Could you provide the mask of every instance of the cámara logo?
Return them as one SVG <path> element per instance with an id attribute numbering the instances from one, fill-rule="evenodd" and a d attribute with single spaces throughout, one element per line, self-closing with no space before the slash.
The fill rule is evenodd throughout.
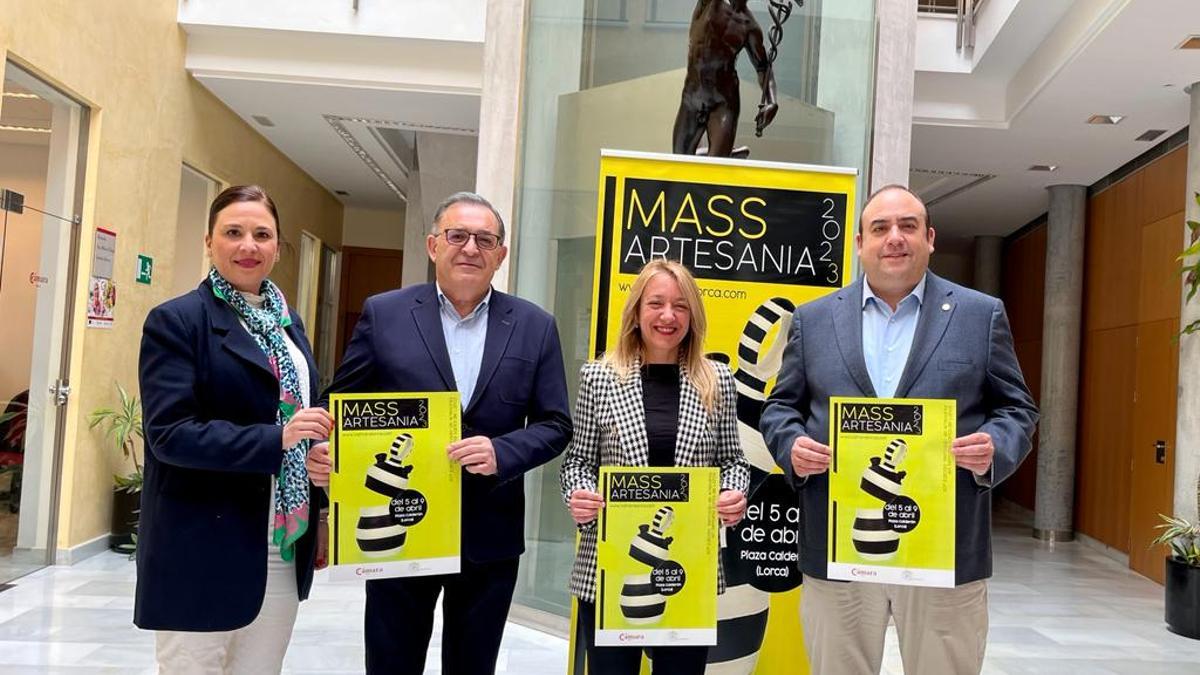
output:
<path id="1" fill-rule="evenodd" d="M 877 572 L 873 570 L 858 568 L 856 567 L 851 569 L 851 575 L 858 577 L 872 577 L 877 576 Z"/>

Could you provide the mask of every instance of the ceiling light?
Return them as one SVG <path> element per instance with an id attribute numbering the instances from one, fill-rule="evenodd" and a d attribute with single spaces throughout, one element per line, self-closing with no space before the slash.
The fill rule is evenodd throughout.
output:
<path id="1" fill-rule="evenodd" d="M 264 127 L 274 127 L 275 123 L 268 117 L 264 115 L 252 115 L 252 118 L 259 124 Z"/>
<path id="2" fill-rule="evenodd" d="M 1147 142 L 1156 140 L 1157 138 L 1166 133 L 1166 130 L 1158 129 L 1151 129 L 1138 136 L 1135 140 Z"/>
<path id="3" fill-rule="evenodd" d="M 23 132 L 46 133 L 52 133 L 52 129 L 48 128 L 19 126 L 13 125 L 0 125 L 0 131 L 14 131 Z"/>
<path id="4" fill-rule="evenodd" d="M 1190 35 L 1181 42 L 1176 48 L 1179 49 L 1200 49 L 1200 35 Z"/>
<path id="5" fill-rule="evenodd" d="M 1126 117 L 1122 115 L 1092 115 L 1087 121 L 1088 124 L 1099 125 L 1117 125 Z"/>
<path id="6" fill-rule="evenodd" d="M 1057 165 L 1040 164 L 1030 166 L 1028 170 L 1038 172 L 1052 172 L 1058 169 Z"/>

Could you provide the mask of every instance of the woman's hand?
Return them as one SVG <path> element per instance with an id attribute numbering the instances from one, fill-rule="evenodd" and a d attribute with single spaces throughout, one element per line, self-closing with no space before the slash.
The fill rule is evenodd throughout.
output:
<path id="1" fill-rule="evenodd" d="M 312 444 L 307 455 L 305 465 L 311 482 L 318 487 L 325 487 L 329 486 L 329 480 L 332 467 L 332 463 L 327 442 Z"/>
<path id="2" fill-rule="evenodd" d="M 716 504 L 717 512 L 723 524 L 730 527 L 735 525 L 744 517 L 747 506 L 747 500 L 743 492 L 736 490 L 725 490 L 719 494 Z"/>
<path id="3" fill-rule="evenodd" d="M 569 500 L 569 509 L 573 518 L 577 524 L 582 525 L 592 522 L 598 517 L 598 512 L 604 505 L 604 501 L 601 495 L 593 491 L 578 489 L 571 493 Z"/>
<path id="4" fill-rule="evenodd" d="M 332 416 L 324 408 L 305 408 L 296 412 L 283 428 L 282 449 L 288 449 L 305 439 L 322 441 L 329 437 L 333 422 Z"/>

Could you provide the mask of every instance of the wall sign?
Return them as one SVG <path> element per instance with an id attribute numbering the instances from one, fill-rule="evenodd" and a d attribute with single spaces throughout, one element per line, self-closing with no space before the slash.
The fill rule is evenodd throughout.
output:
<path id="1" fill-rule="evenodd" d="M 149 256 L 142 254 L 138 254 L 137 261 L 136 282 L 144 284 L 150 285 L 152 280 L 153 259 Z"/>

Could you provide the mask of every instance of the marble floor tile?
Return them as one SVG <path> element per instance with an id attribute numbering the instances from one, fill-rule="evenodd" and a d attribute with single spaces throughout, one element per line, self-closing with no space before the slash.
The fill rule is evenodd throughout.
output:
<path id="1" fill-rule="evenodd" d="M 984 670 L 985 675 L 1024 675 L 1032 673 L 1083 675 L 1167 675 L 1200 673 L 1200 642 L 1171 634 L 1163 626 L 1163 589 L 1101 553 L 1077 543 L 1046 546 L 1029 537 L 1028 525 L 998 516 L 995 543 L 995 575 L 990 584 L 990 634 Z M 153 634 L 131 626 L 135 569 L 125 556 L 105 553 L 69 567 L 50 567 L 19 578 L 14 587 L 0 593 L 0 674 L 154 673 Z M 325 573 L 319 573 L 310 600 L 302 605 L 283 672 L 303 675 L 362 673 L 362 615 L 366 599 L 361 583 L 330 581 Z M 565 672 L 567 640 L 510 622 L 505 633 L 497 672 L 521 675 Z M 897 675 L 904 672 L 894 629 L 888 630 L 883 673 Z M 440 611 L 427 659 L 427 673 L 440 673 Z"/>

